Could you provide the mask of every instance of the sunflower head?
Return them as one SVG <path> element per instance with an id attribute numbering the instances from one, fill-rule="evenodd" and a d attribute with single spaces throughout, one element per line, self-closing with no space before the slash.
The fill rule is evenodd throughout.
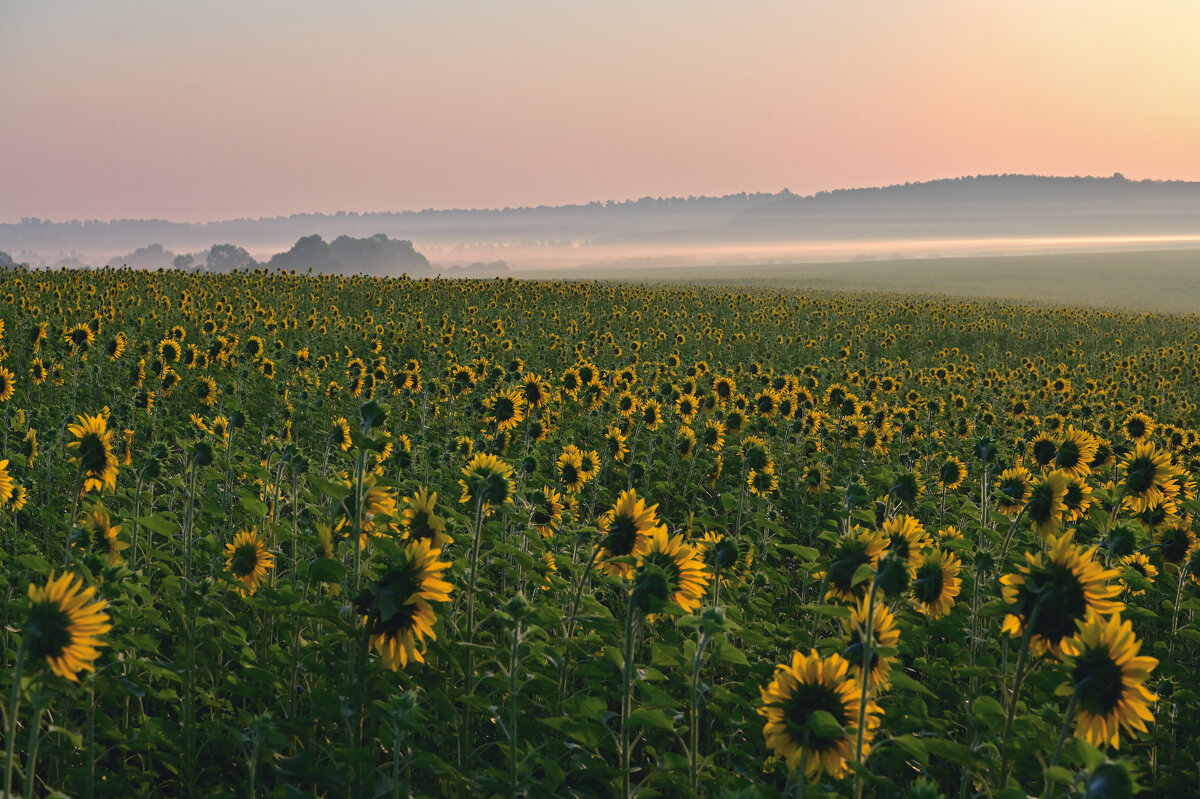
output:
<path id="1" fill-rule="evenodd" d="M 56 579 L 52 573 L 46 587 L 28 586 L 29 610 L 23 633 L 24 642 L 33 658 L 46 658 L 54 673 L 73 682 L 78 682 L 80 671 L 94 671 L 93 663 L 99 656 L 99 648 L 107 644 L 100 638 L 113 627 L 104 609 L 107 603 L 102 600 L 92 601 L 96 591 L 94 585 L 84 588 L 81 578 L 65 573 Z"/>
<path id="2" fill-rule="evenodd" d="M 268 550 L 255 528 L 237 534 L 232 542 L 228 543 L 225 548 L 227 571 L 240 583 L 239 590 L 243 596 L 253 595 L 256 591 L 261 579 L 267 575 L 267 570 L 274 567 L 274 557 Z"/>
<path id="3" fill-rule="evenodd" d="M 822 658 L 815 649 L 807 655 L 794 651 L 789 663 L 776 665 L 774 676 L 768 687 L 760 689 L 763 704 L 758 711 L 765 719 L 764 736 L 767 747 L 793 770 L 803 764 L 806 777 L 816 779 L 824 772 L 837 779 L 845 773 L 847 760 L 853 756 L 852 740 L 856 737 L 860 706 L 860 681 L 848 673 L 851 664 L 838 653 Z M 879 707 L 871 700 L 865 712 L 867 728 L 864 732 L 864 750 L 879 722 Z"/>
<path id="4" fill-rule="evenodd" d="M 666 527 L 659 522 L 656 513 L 657 505 L 647 506 L 645 500 L 638 498 L 635 489 L 629 489 L 621 494 L 615 504 L 598 519 L 598 528 L 601 538 L 597 545 L 596 560 L 601 571 L 607 574 L 627 578 L 633 573 L 633 565 L 628 561 L 632 558 L 639 559 L 649 551 L 652 536 L 660 532 L 666 534 Z"/>
<path id="5" fill-rule="evenodd" d="M 395 562 L 388 566 L 381 576 L 367 585 L 355 600 L 355 606 L 365 618 L 372 645 L 379 653 L 384 665 L 394 671 L 406 666 L 410 660 L 423 663 L 424 643 L 426 639 L 436 640 L 434 629 L 436 618 L 430 602 L 448 602 L 453 586 L 442 578 L 442 574 L 452 566 L 449 562 L 440 560 L 441 549 L 430 547 L 429 539 L 408 541 L 401 550 Z"/>
<path id="6" fill-rule="evenodd" d="M 1145 683 L 1158 662 L 1155 658 L 1139 656 L 1140 643 L 1133 634 L 1131 621 L 1122 621 L 1119 612 L 1106 619 L 1095 613 L 1080 624 L 1078 632 L 1064 648 L 1063 662 L 1071 679 L 1058 691 L 1075 696 L 1075 730 L 1092 745 L 1119 748 L 1119 730 L 1147 732 L 1146 722 L 1153 722 L 1152 704 L 1159 698 L 1145 688 Z"/>
<path id="7" fill-rule="evenodd" d="M 1019 567 L 1019 572 L 1001 577 L 1002 596 L 1009 609 L 1001 628 L 1016 638 L 1023 635 L 1028 624 L 1033 623 L 1032 650 L 1037 654 L 1059 655 L 1079 624 L 1091 613 L 1107 615 L 1124 610 L 1124 604 L 1114 598 L 1121 592 L 1120 584 L 1109 584 L 1119 573 L 1115 570 L 1104 568 L 1094 557 L 1097 547 L 1083 548 L 1072 543 L 1073 532 L 1068 532 L 1059 537 L 1048 536 L 1045 552 L 1025 553 L 1026 563 Z"/>
<path id="8" fill-rule="evenodd" d="M 673 602 L 689 614 L 698 610 L 705 588 L 711 577 L 706 568 L 702 553 L 696 548 L 684 542 L 683 535 L 669 536 L 665 527 L 660 526 L 651 533 L 648 548 L 638 565 L 633 587 L 633 595 L 636 605 L 647 614 L 658 614 L 667 600 Z M 658 577 L 652 575 L 656 570 L 665 576 L 665 601 L 652 608 L 638 605 L 639 585 L 645 581 L 644 595 L 648 603 L 653 604 L 659 595 Z"/>
<path id="9" fill-rule="evenodd" d="M 411 497 L 404 497 L 403 502 L 404 508 L 400 516 L 400 524 L 402 532 L 402 538 L 414 540 L 429 540 L 433 547 L 440 549 L 453 540 L 446 530 L 446 521 L 436 514 L 437 493 L 421 488 Z"/>

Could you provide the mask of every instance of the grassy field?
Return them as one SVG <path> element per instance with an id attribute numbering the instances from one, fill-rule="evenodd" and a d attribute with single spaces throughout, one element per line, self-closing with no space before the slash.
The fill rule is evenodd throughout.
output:
<path id="1" fill-rule="evenodd" d="M 921 258 L 869 261 L 733 266 L 674 267 L 630 267 L 524 272 L 519 275 L 532 279 L 608 279 L 621 281 L 736 286 L 769 286 L 794 289 L 861 290 L 987 298 L 1003 298 L 1049 304 L 1131 308 L 1137 310 L 1184 313 L 1200 312 L 1200 249 L 1034 255 Z"/>

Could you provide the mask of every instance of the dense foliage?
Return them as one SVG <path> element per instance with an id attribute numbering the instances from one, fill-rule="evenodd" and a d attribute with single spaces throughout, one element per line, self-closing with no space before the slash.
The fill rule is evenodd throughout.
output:
<path id="1" fill-rule="evenodd" d="M 81 271 L 6 271 L 0 278 L 4 459 L 0 472 L 5 782 L 24 795 L 623 795 L 1128 796 L 1134 782 L 1176 796 L 1196 785 L 1197 663 L 1196 472 L 1200 470 L 1200 351 L 1194 318 L 899 296 L 586 284 Z"/>

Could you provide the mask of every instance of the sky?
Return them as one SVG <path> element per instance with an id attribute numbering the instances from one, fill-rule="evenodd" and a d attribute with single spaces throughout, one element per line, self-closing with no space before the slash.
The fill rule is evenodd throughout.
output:
<path id="1" fill-rule="evenodd" d="M 0 0 L 0 220 L 151 218 L 198 221 L 322 212 L 514 207 L 639 198 L 789 190 L 799 193 L 1000 172 L 1200 180 L 1200 48 L 1200 4 L 1192 0 L 1008 0 L 1002 4 L 949 0 L 757 0 L 745 3 L 692 0 L 569 2 L 544 0 L 314 1 Z"/>

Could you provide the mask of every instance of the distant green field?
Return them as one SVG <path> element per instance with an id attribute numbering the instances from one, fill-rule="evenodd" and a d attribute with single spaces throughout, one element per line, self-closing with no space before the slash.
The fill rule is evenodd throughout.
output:
<path id="1" fill-rule="evenodd" d="M 1009 298 L 1053 304 L 1121 307 L 1149 311 L 1200 312 L 1200 249 L 1186 250 L 931 258 L 825 263 L 684 267 L 635 267 L 523 272 L 521 277 L 571 279 L 610 279 L 641 282 L 763 285 L 834 290 L 869 290 L 979 297 Z"/>

